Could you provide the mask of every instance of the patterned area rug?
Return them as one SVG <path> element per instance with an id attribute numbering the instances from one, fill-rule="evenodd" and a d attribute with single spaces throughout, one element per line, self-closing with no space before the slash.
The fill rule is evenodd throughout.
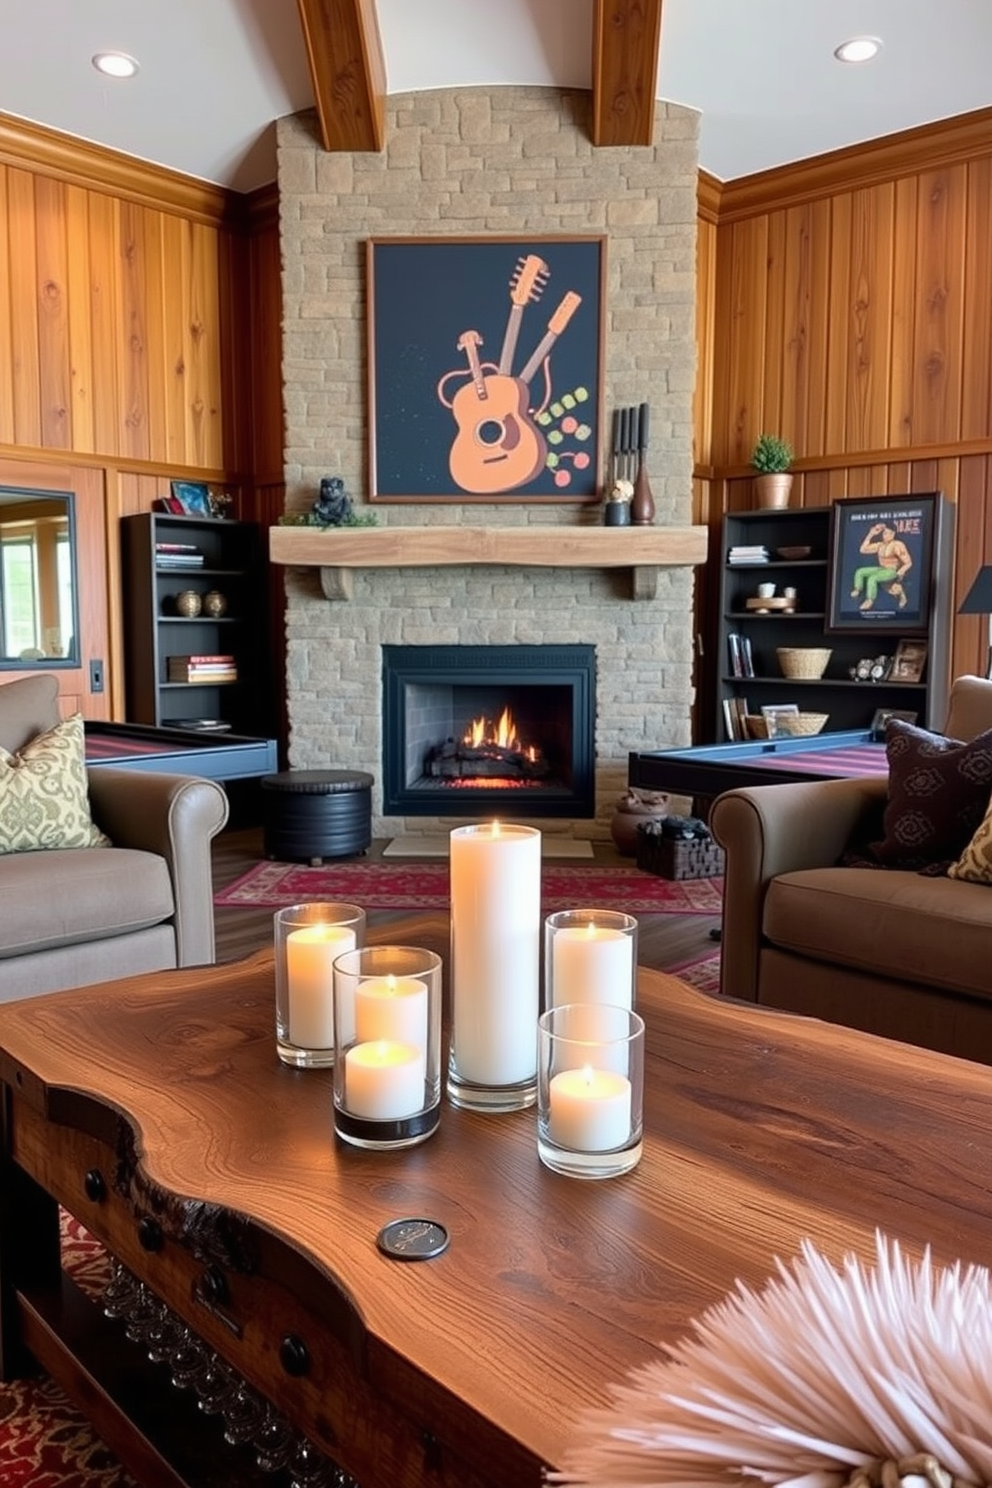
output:
<path id="1" fill-rule="evenodd" d="M 352 861 L 315 867 L 266 861 L 258 864 L 214 897 L 216 905 L 226 907 L 275 908 L 315 899 L 350 901 L 368 909 L 447 909 L 449 905 L 449 866 L 447 862 L 409 864 L 404 862 Z M 544 864 L 541 871 L 543 912 L 588 905 L 634 913 L 655 913 L 720 915 L 722 879 L 667 880 L 633 867 L 568 864 L 560 866 Z"/>
<path id="2" fill-rule="evenodd" d="M 5 1488 L 139 1488 L 136 1483 L 94 1433 L 86 1419 L 73 1406 L 49 1376 L 42 1374 L 0 1386 L 0 1483 Z M 62 1265 L 87 1295 L 99 1297 L 111 1273 L 106 1252 L 75 1219 L 62 1211 Z"/>
<path id="3" fill-rule="evenodd" d="M 691 986 L 705 993 L 715 995 L 719 993 L 720 970 L 720 951 L 678 966 L 667 968 L 669 972 Z"/>

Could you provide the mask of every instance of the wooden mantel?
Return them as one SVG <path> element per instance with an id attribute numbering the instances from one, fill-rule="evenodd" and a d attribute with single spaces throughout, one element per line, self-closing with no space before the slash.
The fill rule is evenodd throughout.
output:
<path id="1" fill-rule="evenodd" d="M 277 565 L 320 568 L 322 592 L 329 599 L 351 599 L 353 570 L 359 568 L 433 567 L 463 565 L 485 565 L 568 568 L 631 569 L 633 599 L 650 599 L 656 597 L 658 568 L 697 566 L 706 560 L 708 534 L 705 526 L 646 526 L 625 528 L 552 526 L 485 527 L 465 525 L 321 529 L 299 526 L 275 526 L 270 529 L 270 560 Z"/>

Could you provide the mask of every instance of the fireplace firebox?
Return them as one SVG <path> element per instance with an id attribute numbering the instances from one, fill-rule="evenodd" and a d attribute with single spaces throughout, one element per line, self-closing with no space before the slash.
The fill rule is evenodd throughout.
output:
<path id="1" fill-rule="evenodd" d="M 592 645 L 544 645 L 436 646 L 383 646 L 383 810 L 385 814 L 465 817 L 481 814 L 587 818 L 595 815 L 595 649 Z"/>

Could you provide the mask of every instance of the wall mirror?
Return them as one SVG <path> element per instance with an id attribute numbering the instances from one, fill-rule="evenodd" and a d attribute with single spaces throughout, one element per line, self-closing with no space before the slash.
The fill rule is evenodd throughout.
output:
<path id="1" fill-rule="evenodd" d="M 0 487 L 0 669 L 79 666 L 79 652 L 74 499 L 71 493 Z"/>

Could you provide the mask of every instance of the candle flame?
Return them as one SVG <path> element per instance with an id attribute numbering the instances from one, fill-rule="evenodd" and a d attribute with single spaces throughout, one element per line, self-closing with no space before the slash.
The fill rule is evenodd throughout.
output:
<path id="1" fill-rule="evenodd" d="M 591 1065 L 584 1065 L 580 1072 L 580 1077 L 587 1088 L 591 1088 L 594 1080 L 594 1071 Z"/>

